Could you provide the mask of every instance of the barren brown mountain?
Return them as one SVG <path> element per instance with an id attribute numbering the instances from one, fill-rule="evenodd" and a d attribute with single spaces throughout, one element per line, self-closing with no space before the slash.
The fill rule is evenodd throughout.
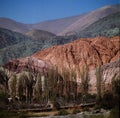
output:
<path id="1" fill-rule="evenodd" d="M 92 38 L 83 38 L 79 39 L 67 44 L 57 46 L 53 46 L 49 48 L 39 51 L 30 57 L 24 58 L 19 59 L 8 62 L 6 65 L 9 69 L 17 70 L 19 71 L 23 68 L 29 66 L 31 66 L 31 68 L 39 66 L 38 67 L 38 68 L 45 67 L 45 68 L 51 66 L 57 66 L 59 70 L 62 70 L 63 68 L 70 69 L 75 69 L 77 72 L 81 70 L 86 65 L 88 66 L 90 70 L 96 69 L 95 68 L 99 65 L 103 65 L 112 62 L 116 61 L 120 56 L 120 49 L 119 44 L 120 46 L 120 41 L 118 36 L 111 38 L 100 37 Z"/>
<path id="2" fill-rule="evenodd" d="M 75 68 L 80 69 L 86 64 L 88 65 L 90 69 L 94 69 L 98 64 L 103 64 L 101 65 L 115 61 L 120 55 L 120 48 L 119 46 L 120 42 L 119 37 L 108 38 L 102 37 L 97 37 L 95 38 L 82 38 L 67 44 L 58 46 L 54 46 L 50 48 L 45 49 L 34 54 L 33 57 L 34 57 L 40 60 L 44 60 L 51 63 L 52 64 L 58 66 L 58 68 Z"/>

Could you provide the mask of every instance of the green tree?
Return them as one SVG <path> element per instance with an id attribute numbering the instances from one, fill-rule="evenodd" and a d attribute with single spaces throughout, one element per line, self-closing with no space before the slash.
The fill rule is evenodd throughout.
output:
<path id="1" fill-rule="evenodd" d="M 115 75 L 112 79 L 112 88 L 114 95 L 115 95 L 119 96 L 120 94 L 120 76 L 116 77 Z"/>
<path id="2" fill-rule="evenodd" d="M 39 74 L 38 73 L 37 78 L 34 89 L 35 89 L 35 97 L 38 102 L 40 102 L 40 101 L 42 98 L 42 86 L 41 75 Z"/>
<path id="3" fill-rule="evenodd" d="M 0 67 L 0 83 L 4 88 L 4 92 L 7 93 L 8 87 L 8 77 L 6 72 L 4 68 L 2 67 Z"/>
<path id="4" fill-rule="evenodd" d="M 17 85 L 16 90 L 17 88 L 17 94 L 20 98 L 21 99 L 25 98 L 27 103 L 31 103 L 32 96 L 33 92 L 33 85 L 34 83 L 33 76 L 30 72 L 26 72 L 24 71 L 18 74 Z"/>
<path id="5" fill-rule="evenodd" d="M 55 68 L 51 68 L 48 73 L 47 82 L 47 86 L 46 87 L 48 91 L 48 98 L 51 100 L 55 100 L 57 92 L 56 89 L 57 91 L 57 84 L 58 72 L 57 67 L 53 67 Z"/>
<path id="6" fill-rule="evenodd" d="M 15 74 L 14 73 L 8 81 L 9 95 L 10 93 L 10 95 L 13 99 L 14 101 L 16 94 L 16 90 L 17 78 Z"/>
<path id="7" fill-rule="evenodd" d="M 64 67 L 62 70 L 63 84 L 63 89 L 64 93 L 63 94 L 66 100 L 68 101 L 69 99 L 69 90 L 68 81 L 70 81 L 70 73 L 67 68 Z"/>
<path id="8" fill-rule="evenodd" d="M 117 106 L 119 106 L 118 102 L 119 104 L 120 102 L 120 98 L 119 100 L 120 96 L 120 75 L 118 76 L 114 76 L 112 79 L 112 92 L 115 100 L 114 101 Z"/>
<path id="9" fill-rule="evenodd" d="M 17 95 L 20 99 L 21 101 L 25 101 L 26 97 L 27 89 L 26 85 L 27 81 L 27 75 L 26 77 L 25 72 L 22 72 L 18 74 L 18 77 L 16 87 L 16 91 Z"/>
<path id="10" fill-rule="evenodd" d="M 32 98 L 33 90 L 34 78 L 33 80 L 34 77 L 32 73 L 30 72 L 26 72 L 27 79 L 26 77 L 27 81 L 26 79 L 27 91 L 27 102 L 31 103 Z"/>
<path id="11" fill-rule="evenodd" d="M 96 82 L 97 94 L 97 98 L 96 98 L 98 103 L 100 103 L 100 102 L 102 98 L 102 77 L 103 73 L 101 67 L 102 66 L 98 66 L 96 69 Z"/>
<path id="12" fill-rule="evenodd" d="M 86 100 L 86 95 L 88 94 L 89 84 L 89 79 L 90 81 L 89 76 L 89 70 L 87 66 L 84 66 L 80 74 L 81 78 L 81 90 L 83 102 L 87 101 Z"/>

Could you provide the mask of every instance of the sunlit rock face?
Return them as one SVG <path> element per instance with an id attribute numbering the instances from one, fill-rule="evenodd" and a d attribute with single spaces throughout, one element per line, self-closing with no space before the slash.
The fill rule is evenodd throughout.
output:
<path id="1" fill-rule="evenodd" d="M 120 61 L 118 59 L 120 56 L 120 49 L 119 45 L 120 43 L 118 35 L 117 37 L 107 38 L 103 37 L 89 38 L 82 38 L 67 44 L 62 45 L 58 46 L 55 46 L 39 51 L 30 57 L 23 58 L 15 60 L 12 60 L 3 66 L 10 70 L 18 73 L 23 70 L 27 70 L 31 71 L 35 73 L 39 71 L 40 72 L 44 73 L 45 72 L 50 68 L 54 66 L 56 66 L 58 68 L 58 72 L 61 74 L 60 72 L 65 68 L 67 68 L 69 70 L 74 69 L 77 75 L 77 79 L 75 80 L 79 83 L 77 84 L 80 85 L 80 72 L 86 64 L 88 66 L 89 70 L 90 81 L 89 84 L 90 84 L 89 91 L 91 93 L 96 93 L 96 74 L 95 74 L 97 66 L 102 65 L 101 67 L 102 67 L 103 74 L 102 78 L 105 85 L 103 86 L 106 92 L 107 89 L 111 90 L 111 81 L 114 75 L 117 79 L 117 76 L 119 76 L 119 65 Z M 80 91 L 80 89 L 77 90 Z"/>
<path id="2" fill-rule="evenodd" d="M 112 80 L 113 78 L 116 79 L 120 78 L 120 59 L 119 59 L 114 62 L 109 63 L 102 66 L 101 67 L 102 73 L 103 71 L 102 78 L 102 92 L 111 91 L 112 91 Z M 89 72 L 90 80 L 89 94 L 90 93 L 96 93 L 97 89 L 96 91 L 96 70 L 93 70 Z"/>
<path id="3" fill-rule="evenodd" d="M 85 64 L 87 64 L 90 70 L 94 69 L 94 68 L 100 64 L 102 65 L 108 63 L 112 62 L 119 58 L 120 54 L 120 50 L 119 43 L 120 45 L 119 37 L 108 38 L 102 37 L 97 37 L 95 38 L 82 38 L 67 44 L 58 46 L 54 46 L 43 50 L 41 51 L 39 51 L 32 56 L 40 60 L 44 60 L 51 63 L 52 65 L 56 65 L 59 69 L 64 68 L 64 67 L 69 69 L 74 68 L 77 70 L 77 71 L 82 69 Z"/>

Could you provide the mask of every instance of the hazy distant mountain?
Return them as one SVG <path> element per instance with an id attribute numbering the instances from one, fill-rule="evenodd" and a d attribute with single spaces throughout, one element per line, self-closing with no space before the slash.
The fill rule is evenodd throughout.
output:
<path id="1" fill-rule="evenodd" d="M 69 26 L 65 28 L 62 32 L 58 33 L 59 35 L 63 35 L 69 32 L 78 32 L 84 29 L 89 26 L 89 25 L 102 18 L 107 16 L 108 15 L 115 13 L 119 11 L 120 5 L 116 5 L 112 6 L 106 6 L 91 12 L 90 12 L 81 18 L 79 19 L 75 22 Z"/>
<path id="2" fill-rule="evenodd" d="M 24 33 L 28 31 L 29 31 L 29 29 L 27 25 L 19 22 L 17 22 L 11 19 L 7 18 L 0 18 L 0 27 L 8 29 L 14 31 L 22 33 Z"/>
<path id="3" fill-rule="evenodd" d="M 17 44 L 23 41 L 27 41 L 31 39 L 26 36 L 22 34 L 5 29 L 1 28 L 0 29 L 0 49 L 4 48 L 11 45 Z"/>
<path id="4" fill-rule="evenodd" d="M 12 59 L 16 59 L 17 58 L 29 56 L 38 51 L 51 46 L 54 45 L 64 44 L 76 39 L 75 37 L 65 37 L 59 36 L 61 37 L 56 36 L 53 34 L 46 31 L 38 30 L 34 30 L 27 33 L 30 36 L 26 36 L 22 34 L 5 29 L 1 28 L 0 29 L 0 65 L 5 63 Z"/>
<path id="5" fill-rule="evenodd" d="M 33 39 L 38 40 L 43 40 L 43 41 L 47 39 L 52 38 L 55 36 L 56 36 L 56 35 L 50 32 L 41 30 L 32 30 L 28 32 L 25 34 Z"/>
<path id="6" fill-rule="evenodd" d="M 89 37 L 104 36 L 108 37 L 120 35 L 120 31 L 119 33 L 120 27 L 120 12 L 118 12 L 113 14 L 112 14 L 100 19 L 92 24 L 88 26 L 88 27 L 81 31 L 77 34 L 75 34 L 79 37 Z"/>
<path id="7" fill-rule="evenodd" d="M 54 34 L 61 35 L 65 35 L 67 33 L 74 32 L 72 33 L 77 32 L 78 32 L 84 29 L 89 26 L 89 25 L 93 23 L 101 18 L 105 17 L 106 16 L 114 13 L 118 11 L 119 11 L 120 3 L 119 5 L 107 6 L 101 8 L 88 13 L 76 16 L 64 18 L 59 19 L 55 20 L 46 21 L 34 24 L 25 24 L 14 21 L 10 19 L 2 18 L 0 18 L 0 27 L 6 28 L 11 30 L 19 32 L 24 33 L 30 30 L 38 29 L 43 30 L 54 33 Z"/>
<path id="8" fill-rule="evenodd" d="M 63 31 L 64 29 L 72 24 L 87 14 L 83 14 L 81 15 L 75 16 L 63 18 L 54 20 L 46 21 L 31 25 L 32 29 L 40 29 L 51 32 L 55 34 L 57 34 Z"/>

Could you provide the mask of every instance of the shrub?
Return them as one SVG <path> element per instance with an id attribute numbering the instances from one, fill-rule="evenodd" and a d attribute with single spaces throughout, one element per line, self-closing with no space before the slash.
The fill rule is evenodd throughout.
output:
<path id="1" fill-rule="evenodd" d="M 114 107 L 115 103 L 115 101 L 112 93 L 111 92 L 108 92 L 104 93 L 102 100 L 101 107 L 105 108 L 106 109 L 110 109 Z"/>
<path id="2" fill-rule="evenodd" d="M 116 107 L 112 109 L 110 113 L 110 116 L 107 118 L 119 118 L 119 113 L 120 113 L 119 111 L 119 107 Z"/>
<path id="3" fill-rule="evenodd" d="M 90 102 L 95 102 L 96 100 L 96 94 L 91 95 L 93 94 L 87 94 L 86 96 L 87 100 L 85 101 Z"/>
<path id="4" fill-rule="evenodd" d="M 74 109 L 72 113 L 75 114 L 79 113 L 81 111 L 78 109 Z"/>
<path id="5" fill-rule="evenodd" d="M 8 95 L 8 94 L 1 91 L 0 92 L 0 102 L 6 102 Z"/>
<path id="6" fill-rule="evenodd" d="M 89 111 L 89 108 L 88 107 L 84 107 L 83 106 L 82 111 Z"/>
<path id="7" fill-rule="evenodd" d="M 120 77 L 117 77 L 116 80 L 114 76 L 112 79 L 112 88 L 114 95 L 119 96 L 120 94 Z"/>
<path id="8" fill-rule="evenodd" d="M 0 92 L 0 109 L 6 109 L 8 107 L 6 105 L 8 104 L 8 100 L 7 97 L 8 99 L 8 94 L 1 91 Z"/>
<path id="9" fill-rule="evenodd" d="M 96 104 L 94 107 L 94 110 L 101 109 L 101 105 L 100 104 Z"/>
<path id="10" fill-rule="evenodd" d="M 21 114 L 20 112 L 19 118 L 27 118 L 27 117 L 26 113 L 22 112 Z"/>
<path id="11" fill-rule="evenodd" d="M 68 115 L 70 113 L 68 112 L 67 111 L 63 109 L 64 110 L 60 110 L 56 115 Z"/>

